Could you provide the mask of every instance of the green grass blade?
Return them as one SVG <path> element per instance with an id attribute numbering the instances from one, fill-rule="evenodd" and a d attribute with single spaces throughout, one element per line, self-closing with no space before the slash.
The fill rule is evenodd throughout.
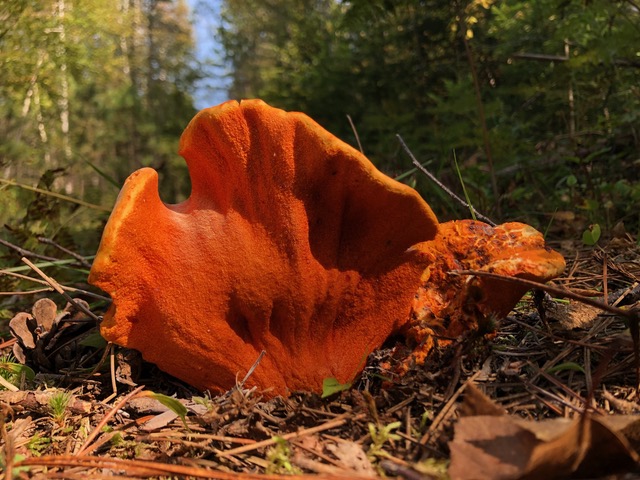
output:
<path id="1" fill-rule="evenodd" d="M 75 259 L 62 259 L 57 261 L 48 261 L 36 263 L 35 264 L 38 268 L 53 267 L 64 267 L 69 264 L 75 263 L 78 261 Z M 3 269 L 2 270 L 6 272 L 16 273 L 26 271 L 32 271 L 31 267 L 24 265 L 25 266 L 20 266 Z M 96 257 L 94 255 L 82 257 L 88 260 L 92 260 Z M 88 273 L 86 269 L 73 268 L 73 270 Z"/>
<path id="2" fill-rule="evenodd" d="M 475 209 L 472 205 L 469 195 L 467 191 L 465 183 L 461 174 L 461 171 L 458 164 L 457 160 L 457 156 L 455 150 L 454 150 L 453 154 L 454 158 L 454 162 L 457 174 L 461 183 L 466 202 L 468 204 L 471 215 L 473 220 L 477 220 L 476 216 Z"/>
<path id="3" fill-rule="evenodd" d="M 7 185 L 14 186 L 27 190 L 60 199 L 61 200 L 76 204 L 99 211 L 111 212 L 111 208 L 106 207 L 94 204 L 65 195 L 58 193 L 19 183 L 13 180 L 0 179 L 0 183 Z"/>
<path id="4" fill-rule="evenodd" d="M 116 180 L 109 176 L 102 170 L 91 162 L 87 160 L 84 160 L 94 171 L 109 183 L 113 185 L 116 189 L 120 190 L 121 186 Z"/>
<path id="5" fill-rule="evenodd" d="M 401 181 L 410 176 L 418 171 L 418 167 L 415 167 L 411 169 L 395 177 L 394 176 L 394 180 L 399 181 Z M 431 159 L 421 164 L 422 167 L 425 167 L 431 163 Z"/>

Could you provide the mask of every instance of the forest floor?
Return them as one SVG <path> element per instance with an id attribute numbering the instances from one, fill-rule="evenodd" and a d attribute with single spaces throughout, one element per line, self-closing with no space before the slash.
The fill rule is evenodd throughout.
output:
<path id="1" fill-rule="evenodd" d="M 74 323 L 58 341 L 55 373 L 46 373 L 39 363 L 48 361 L 46 347 L 27 356 L 37 375 L 28 387 L 0 391 L 0 444 L 5 478 L 179 478 L 254 479 L 299 478 L 352 479 L 382 476 L 407 479 L 558 478 L 637 478 L 640 447 L 640 402 L 637 395 L 637 366 L 631 332 L 624 319 L 583 304 L 528 295 L 508 317 L 498 321 L 495 334 L 482 338 L 470 336 L 431 353 L 425 366 L 417 367 L 401 378 L 392 378 L 383 366 L 392 360 L 388 349 L 372 354 L 362 375 L 351 389 L 324 398 L 310 393 L 264 401 L 256 390 L 235 389 L 219 397 L 207 397 L 140 360 L 135 351 L 95 349 L 95 323 Z M 640 245 L 625 234 L 601 248 L 553 245 L 567 256 L 567 273 L 554 284 L 628 310 L 640 301 Z M 10 354 L 15 339 L 0 345 L 3 354 Z M 175 403 L 161 395 L 139 394 L 143 391 L 173 396 Z"/>

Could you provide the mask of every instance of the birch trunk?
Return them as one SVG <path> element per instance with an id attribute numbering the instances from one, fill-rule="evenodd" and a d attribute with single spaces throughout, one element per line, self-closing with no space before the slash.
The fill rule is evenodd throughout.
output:
<path id="1" fill-rule="evenodd" d="M 35 108 L 37 124 L 40 137 L 42 143 L 44 147 L 44 159 L 45 167 L 49 168 L 51 165 L 51 156 L 49 150 L 48 137 L 42 113 L 38 83 L 36 82 L 33 87 L 33 96 Z"/>
<path id="2" fill-rule="evenodd" d="M 67 71 L 66 46 L 66 32 L 65 25 L 66 5 L 65 0 L 58 0 L 57 5 L 57 13 L 59 24 L 60 46 L 58 52 L 60 59 L 61 85 L 61 95 L 58 104 L 60 111 L 60 117 L 64 157 L 67 162 L 71 160 L 72 156 L 71 145 L 69 135 L 69 87 Z"/>

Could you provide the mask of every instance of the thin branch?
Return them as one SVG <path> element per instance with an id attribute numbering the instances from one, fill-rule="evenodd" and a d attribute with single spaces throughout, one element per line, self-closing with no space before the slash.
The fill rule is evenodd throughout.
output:
<path id="1" fill-rule="evenodd" d="M 527 60 L 546 62 L 565 62 L 570 60 L 570 57 L 563 55 L 559 55 L 541 54 L 535 53 L 521 52 L 510 55 L 513 58 Z M 620 59 L 614 59 L 610 62 L 615 66 L 619 67 L 640 68 L 640 62 L 622 58 Z"/>
<path id="2" fill-rule="evenodd" d="M 142 385 L 133 390 L 122 398 L 117 404 L 112 407 L 110 411 L 106 414 L 87 437 L 80 449 L 76 452 L 76 456 L 81 456 L 102 431 L 102 429 L 108 422 L 130 399 L 134 397 L 146 387 Z"/>
<path id="3" fill-rule="evenodd" d="M 513 58 L 523 59 L 527 60 L 548 61 L 567 61 L 570 59 L 565 55 L 561 56 L 557 55 L 553 55 L 532 53 L 517 53 L 512 55 Z"/>
<path id="4" fill-rule="evenodd" d="M 347 118 L 350 124 L 356 139 L 359 149 L 362 154 L 364 154 L 364 151 L 361 143 L 359 137 L 357 130 L 353 121 L 350 115 L 346 114 Z"/>
<path id="5" fill-rule="evenodd" d="M 496 212 L 499 218 L 501 217 L 501 212 L 500 197 L 494 165 L 489 137 L 483 100 L 482 99 L 480 84 L 470 45 L 466 36 L 466 29 L 460 29 L 473 81 L 480 123 L 481 127 L 484 149 L 488 164 L 492 188 L 495 199 Z"/>
<path id="6" fill-rule="evenodd" d="M 25 263 L 37 273 L 50 285 L 70 303 L 77 309 L 88 315 L 91 318 L 98 324 L 101 322 L 100 318 L 88 309 L 81 304 L 75 301 L 72 297 L 68 295 L 59 283 L 47 275 L 35 265 L 30 261 L 26 258 L 24 256 L 21 260 Z"/>
<path id="7" fill-rule="evenodd" d="M 109 471 L 123 471 L 126 478 L 137 477 L 164 476 L 186 478 L 198 478 L 220 480 L 303 480 L 311 478 L 319 480 L 366 480 L 372 477 L 347 472 L 343 475 L 339 474 L 327 475 L 323 474 L 310 476 L 305 474 L 297 475 L 266 474 L 258 473 L 225 471 L 206 468 L 194 467 L 172 463 L 165 463 L 146 460 L 133 460 L 114 457 L 83 455 L 53 455 L 33 456 L 18 460 L 13 464 L 13 468 L 44 467 L 56 468 L 71 467 L 89 469 L 105 469 Z"/>
<path id="8" fill-rule="evenodd" d="M 105 207 L 80 200 L 69 196 L 27 185 L 12 180 L 4 179 L 0 179 L 0 183 L 18 187 L 27 190 L 35 192 L 63 200 L 68 202 L 73 203 L 93 209 L 106 212 L 111 212 L 111 208 Z"/>
<path id="9" fill-rule="evenodd" d="M 64 253 L 76 259 L 83 266 L 87 268 L 91 268 L 91 264 L 85 258 L 78 254 L 62 246 L 50 239 L 45 237 L 39 236 L 41 237 L 37 237 L 37 240 L 42 243 L 53 246 Z"/>
<path id="10" fill-rule="evenodd" d="M 15 251 L 22 257 L 30 257 L 53 262 L 59 260 L 59 259 L 35 253 L 28 250 L 22 248 L 12 243 L 2 239 L 0 239 L 0 245 L 3 245 Z"/>
<path id="11" fill-rule="evenodd" d="M 395 177 L 392 178 L 397 181 L 401 181 L 418 171 L 419 170 L 415 167 Z M 421 165 L 425 167 L 430 163 L 431 163 L 431 160 L 424 161 Z"/>
<path id="12" fill-rule="evenodd" d="M 59 286 L 66 291 L 81 294 L 95 299 L 109 302 L 111 299 L 107 297 L 85 290 L 63 285 Z M 15 277 L 23 280 L 45 285 L 50 285 L 46 281 L 7 270 L 0 270 L 0 275 L 5 275 Z M 48 288 L 44 289 L 34 290 L 27 292 L 7 292 L 7 294 L 19 294 L 38 293 L 41 291 L 52 291 L 52 288 Z"/>
<path id="13" fill-rule="evenodd" d="M 0 374 L 0 385 L 9 391 L 14 392 L 19 391 L 19 388 L 11 383 L 3 377 Z"/>
<path id="14" fill-rule="evenodd" d="M 240 383 L 236 385 L 237 389 L 241 390 L 246 382 L 250 377 L 259 364 L 266 353 L 266 351 L 262 350 L 256 360 L 248 371 L 247 373 Z"/>
<path id="15" fill-rule="evenodd" d="M 103 403 L 108 403 L 113 396 L 114 398 L 117 394 L 117 384 L 115 378 L 114 369 L 114 358 L 113 353 L 114 347 L 112 342 L 108 342 L 105 348 L 99 361 L 92 370 L 87 377 L 90 378 L 100 370 L 105 363 L 108 357 L 112 358 L 111 359 L 111 372 L 112 388 L 113 392 L 111 396 L 104 400 L 103 399 Z"/>
<path id="16" fill-rule="evenodd" d="M 576 294 L 568 290 L 550 285 L 517 277 L 510 277 L 484 271 L 472 270 L 451 270 L 448 274 L 457 275 L 465 275 L 486 277 L 510 283 L 514 283 L 532 288 L 540 289 L 562 298 L 568 298 L 585 304 L 624 318 L 637 321 L 640 319 L 640 310 L 636 310 L 632 309 L 628 310 L 611 306 L 599 300 L 595 300 L 591 298 Z"/>
<path id="17" fill-rule="evenodd" d="M 441 182 L 421 164 L 420 164 L 399 134 L 395 134 L 401 145 L 412 161 L 415 166 L 453 199 L 471 211 L 474 211 L 477 217 L 492 226 L 496 226 L 496 223 L 492 220 L 479 212 L 471 205 L 458 196 Z"/>
<path id="18" fill-rule="evenodd" d="M 467 387 L 468 385 L 473 383 L 481 374 L 483 370 L 478 370 L 471 376 L 465 380 L 463 384 L 459 387 L 442 407 L 437 415 L 433 420 L 427 430 L 422 436 L 419 441 L 422 446 L 426 445 L 445 419 L 452 414 L 451 410 L 456 404 L 457 400 Z"/>
<path id="19" fill-rule="evenodd" d="M 48 287 L 50 288 L 42 288 L 31 290 L 24 291 L 8 292 L 0 292 L 0 296 L 8 296 L 19 295 L 17 296 L 26 295 L 32 295 L 40 293 L 51 292 L 53 291 L 53 288 Z"/>
<path id="20" fill-rule="evenodd" d="M 278 436 L 285 440 L 297 439 L 305 436 L 317 433 L 334 428 L 340 427 L 346 423 L 353 423 L 364 418 L 366 415 L 362 413 L 354 416 L 352 413 L 345 413 L 334 419 L 317 426 Z M 225 457 L 247 452 L 272 445 L 277 443 L 277 439 L 273 437 L 262 441 L 228 450 L 219 452 L 219 456 Z"/>

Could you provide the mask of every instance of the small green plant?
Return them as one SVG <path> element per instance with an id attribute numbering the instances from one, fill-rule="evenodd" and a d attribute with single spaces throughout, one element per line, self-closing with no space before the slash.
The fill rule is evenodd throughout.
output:
<path id="1" fill-rule="evenodd" d="M 473 220 L 477 220 L 475 210 L 472 205 L 471 200 L 469 195 L 457 160 L 457 155 L 454 149 L 453 155 L 455 168 L 462 187 L 466 202 L 469 207 L 470 214 Z"/>
<path id="2" fill-rule="evenodd" d="M 141 397 L 148 397 L 156 400 L 168 408 L 181 418 L 185 428 L 189 429 L 186 420 L 186 416 L 188 412 L 186 407 L 177 399 L 163 394 L 156 393 L 152 391 L 143 391 L 136 396 Z"/>
<path id="3" fill-rule="evenodd" d="M 0 389 L 4 390 L 8 388 L 12 385 L 16 385 L 17 376 L 9 367 L 15 360 L 11 354 L 5 354 L 0 357 L 0 377 L 10 384 L 10 385 L 6 385 L 4 381 L 0 383 Z"/>
<path id="4" fill-rule="evenodd" d="M 44 437 L 39 433 L 35 433 L 29 440 L 26 446 L 31 455 L 36 456 L 40 456 L 45 449 L 49 446 L 51 442 L 51 438 Z"/>
<path id="5" fill-rule="evenodd" d="M 323 388 L 321 398 L 325 398 L 337 393 L 347 390 L 352 386 L 352 382 L 343 383 L 345 384 L 340 383 L 335 377 L 331 377 L 323 379 Z"/>
<path id="6" fill-rule="evenodd" d="M 51 415 L 54 420 L 61 425 L 64 424 L 66 414 L 66 410 L 69 403 L 71 399 L 71 394 L 67 392 L 63 391 L 59 391 L 52 395 L 49 401 L 49 406 L 51 410 Z"/>
<path id="7" fill-rule="evenodd" d="M 107 347 L 107 342 L 98 331 L 89 334 L 82 339 L 79 343 L 79 345 L 84 346 L 100 349 Z"/>
<path id="8" fill-rule="evenodd" d="M 268 463 L 266 470 L 266 474 L 300 474 L 301 470 L 293 465 L 290 459 L 291 451 L 287 441 L 281 437 L 278 436 L 274 437 L 275 445 L 266 452 L 266 459 Z"/>
<path id="9" fill-rule="evenodd" d="M 360 359 L 357 369 L 351 377 L 351 381 L 340 383 L 340 381 L 334 377 L 328 377 L 323 379 L 323 389 L 322 393 L 321 398 L 326 398 L 334 394 L 350 389 L 353 384 L 353 381 L 357 375 L 359 371 L 363 369 L 366 363 L 366 361 L 370 353 L 370 350 L 365 351 Z"/>
<path id="10" fill-rule="evenodd" d="M 601 228 L 599 224 L 592 224 L 583 232 L 582 237 L 583 244 L 587 246 L 593 246 L 597 243 L 600 238 L 601 234 Z"/>
<path id="11" fill-rule="evenodd" d="M 419 430 L 420 434 L 426 431 L 428 422 L 433 419 L 433 411 L 425 409 L 423 413 L 420 418 Z"/>
<path id="12" fill-rule="evenodd" d="M 551 374 L 564 371 L 574 371 L 586 374 L 585 369 L 580 365 L 574 362 L 565 362 L 554 366 L 546 370 L 547 373 Z"/>
<path id="13" fill-rule="evenodd" d="M 215 405 L 213 401 L 209 392 L 207 391 L 204 396 L 200 397 L 201 396 L 196 396 L 192 397 L 192 401 L 196 404 L 201 405 L 206 408 L 207 412 L 211 412 L 214 408 Z"/>
<path id="14" fill-rule="evenodd" d="M 449 460 L 442 459 L 428 458 L 414 465 L 414 468 L 428 478 L 440 480 L 444 480 L 449 478 L 447 472 L 449 464 Z"/>
<path id="15" fill-rule="evenodd" d="M 12 474 L 9 478 L 18 478 L 21 473 L 25 473 L 29 471 L 29 467 L 13 467 L 12 470 Z M 6 462 L 4 452 L 0 452 L 0 472 L 6 471 Z M 13 458 L 13 464 L 20 462 L 26 458 L 23 454 L 16 454 Z"/>
<path id="16" fill-rule="evenodd" d="M 367 453 L 367 455 L 372 462 L 380 458 L 388 457 L 388 453 L 384 449 L 385 444 L 390 441 L 396 441 L 402 439 L 399 435 L 391 432 L 401 426 L 401 422 L 397 421 L 384 426 L 377 426 L 371 422 L 367 425 L 372 442 Z"/>
<path id="17" fill-rule="evenodd" d="M 10 353 L 0 356 L 0 377 L 7 382 L 0 382 L 0 390 L 4 390 L 12 386 L 19 386 L 23 379 L 32 380 L 35 378 L 35 372 L 30 368 L 17 362 L 17 360 Z"/>
<path id="18" fill-rule="evenodd" d="M 111 437 L 110 441 L 112 446 L 116 447 L 125 445 L 125 441 L 121 433 L 117 432 Z"/>

